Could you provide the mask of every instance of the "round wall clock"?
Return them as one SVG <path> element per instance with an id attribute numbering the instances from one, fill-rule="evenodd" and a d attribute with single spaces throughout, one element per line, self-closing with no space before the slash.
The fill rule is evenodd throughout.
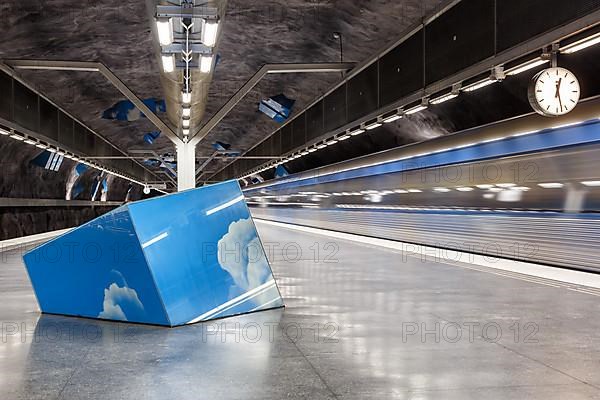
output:
<path id="1" fill-rule="evenodd" d="M 579 82 L 575 75 L 567 69 L 559 67 L 552 67 L 544 70 L 537 74 L 531 81 L 528 92 L 529 101 L 534 110 L 540 114 L 546 116 L 554 117 L 566 114 L 573 110 L 578 103 L 580 96 L 580 87 Z"/>

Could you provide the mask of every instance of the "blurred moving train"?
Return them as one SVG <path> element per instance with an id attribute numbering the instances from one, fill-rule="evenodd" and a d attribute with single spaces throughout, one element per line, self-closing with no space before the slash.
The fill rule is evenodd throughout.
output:
<path id="1" fill-rule="evenodd" d="M 390 150 L 270 181 L 245 187 L 244 191 L 255 218 L 263 219 L 473 253 L 578 269 L 600 271 L 600 99 L 591 99 L 567 116 L 553 119 L 530 115 Z"/>

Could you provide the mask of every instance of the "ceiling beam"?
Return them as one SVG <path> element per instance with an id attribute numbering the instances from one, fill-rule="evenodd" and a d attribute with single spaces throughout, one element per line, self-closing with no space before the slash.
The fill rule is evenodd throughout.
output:
<path id="1" fill-rule="evenodd" d="M 93 72 L 99 72 L 116 88 L 138 108 L 151 122 L 175 144 L 183 143 L 176 133 L 159 117 L 143 103 L 143 101 L 128 88 L 126 84 L 117 77 L 110 69 L 100 62 L 70 61 L 38 60 L 4 60 L 6 64 L 15 69 L 34 70 L 74 71 Z"/>
<path id="2" fill-rule="evenodd" d="M 320 73 L 343 72 L 351 69 L 356 65 L 353 63 L 306 63 L 302 64 L 294 63 L 288 64 L 266 64 L 257 71 L 229 100 L 207 123 L 190 136 L 190 143 L 195 146 L 206 137 L 235 107 L 267 74 L 295 73 Z"/>

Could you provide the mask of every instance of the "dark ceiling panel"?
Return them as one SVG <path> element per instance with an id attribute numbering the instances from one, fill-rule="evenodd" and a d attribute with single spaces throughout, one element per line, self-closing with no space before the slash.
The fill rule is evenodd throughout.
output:
<path id="1" fill-rule="evenodd" d="M 494 25 L 495 0 L 464 0 L 436 19 L 425 28 L 426 83 L 430 84 L 458 72 L 463 69 L 489 57 L 494 55 L 494 42 L 495 38 Z"/>
<path id="2" fill-rule="evenodd" d="M 600 0 L 497 0 L 498 52 L 507 49 L 526 39 L 543 33 L 554 27 L 568 22 L 600 8 Z M 515 21 L 521 22 L 516 25 Z"/>
<path id="3" fill-rule="evenodd" d="M 374 63 L 362 71 L 357 75 L 350 79 L 348 86 L 348 120 L 354 120 L 374 111 L 378 108 L 378 99 L 379 95 L 378 90 L 378 63 Z"/>
<path id="4" fill-rule="evenodd" d="M 420 30 L 381 58 L 379 63 L 380 73 L 380 101 L 381 105 L 387 105 L 401 98 L 422 88 L 424 76 L 423 61 L 423 32 Z"/>
<path id="5" fill-rule="evenodd" d="M 348 122 L 347 120 L 346 87 L 348 87 L 344 84 L 328 95 L 325 99 L 325 131 L 331 131 L 344 125 Z"/>

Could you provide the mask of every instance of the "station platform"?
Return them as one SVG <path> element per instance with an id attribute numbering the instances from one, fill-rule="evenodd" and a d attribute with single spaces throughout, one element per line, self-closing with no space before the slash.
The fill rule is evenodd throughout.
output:
<path id="1" fill-rule="evenodd" d="M 257 225 L 286 305 L 285 309 L 256 313 L 172 329 L 40 314 L 19 251 L 13 249 L 1 253 L 0 278 L 2 335 L 0 347 L 0 399 L 81 399 L 100 398 L 189 399 L 208 398 L 233 399 L 498 399 L 514 398 L 541 399 L 579 399 L 600 398 L 600 323 L 598 318 L 600 289 L 599 275 L 562 269 L 469 257 L 459 260 L 427 251 L 407 253 L 381 241 L 257 220 Z"/>

